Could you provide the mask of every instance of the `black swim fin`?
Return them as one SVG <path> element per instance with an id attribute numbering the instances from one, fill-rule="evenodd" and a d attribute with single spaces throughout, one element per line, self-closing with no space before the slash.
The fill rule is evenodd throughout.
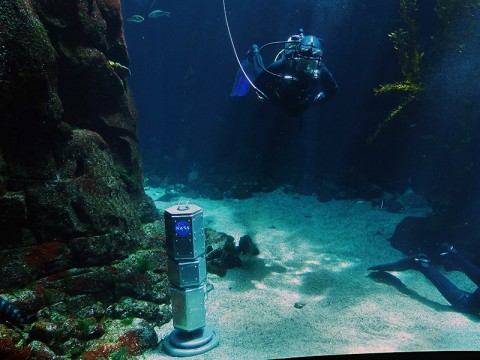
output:
<path id="1" fill-rule="evenodd" d="M 399 260 L 395 262 L 373 266 L 367 269 L 369 270 L 384 271 L 399 271 L 414 270 L 418 270 L 422 267 L 426 267 L 430 265 L 430 261 L 426 255 L 420 253 L 411 257 Z"/>

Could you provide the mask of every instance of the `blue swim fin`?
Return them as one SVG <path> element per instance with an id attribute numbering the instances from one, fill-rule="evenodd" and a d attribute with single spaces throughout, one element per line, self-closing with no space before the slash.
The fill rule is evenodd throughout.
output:
<path id="1" fill-rule="evenodd" d="M 263 70 L 262 68 L 263 64 L 263 60 L 261 56 L 258 52 L 253 53 L 247 53 L 247 58 L 242 61 L 242 67 L 249 79 L 253 82 Z M 243 69 L 239 69 L 237 73 L 236 79 L 232 90 L 230 96 L 244 96 L 250 91 L 251 85 L 249 81 L 242 70 Z"/>
<path id="2" fill-rule="evenodd" d="M 245 75 L 241 69 L 239 69 L 237 73 L 236 79 L 232 90 L 230 94 L 230 96 L 234 97 L 239 96 L 245 96 L 248 92 L 251 86 Z M 243 65 L 246 61 L 241 62 L 244 69 L 248 76 L 247 68 Z"/>

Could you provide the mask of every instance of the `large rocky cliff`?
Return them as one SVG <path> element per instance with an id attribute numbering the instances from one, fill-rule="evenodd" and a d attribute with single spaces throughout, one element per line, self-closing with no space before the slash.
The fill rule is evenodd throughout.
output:
<path id="1" fill-rule="evenodd" d="M 142 166 L 138 145 L 136 112 L 128 87 L 128 55 L 123 33 L 120 0 L 0 0 L 0 264 L 0 292 L 4 301 L 31 317 L 21 330 L 6 312 L 2 313 L 0 357 L 9 356 L 18 352 L 26 356 L 97 358 L 116 351 L 132 355 L 157 344 L 156 335 L 146 320 L 158 325 L 169 320 L 168 297 L 166 293 L 165 257 L 162 249 L 163 225 L 153 202 L 144 194 Z"/>

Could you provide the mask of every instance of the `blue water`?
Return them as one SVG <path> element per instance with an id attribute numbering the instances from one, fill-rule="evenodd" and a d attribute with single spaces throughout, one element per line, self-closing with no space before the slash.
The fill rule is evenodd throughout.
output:
<path id="1" fill-rule="evenodd" d="M 271 189 L 287 184 L 295 191 L 306 195 L 328 193 L 320 199 L 365 197 L 364 188 L 373 184 L 390 193 L 402 193 L 410 189 L 425 196 L 438 209 L 446 206 L 455 222 L 472 222 L 474 210 L 480 208 L 477 187 L 480 169 L 477 159 L 480 117 L 478 108 L 480 57 L 478 51 L 480 41 L 478 19 L 479 5 L 472 0 L 459 4 L 472 4 L 471 14 L 459 20 L 453 16 L 443 25 L 435 9 L 440 2 L 433 0 L 418 1 L 416 37 L 419 54 L 425 53 L 421 65 L 421 95 L 384 126 L 374 142 L 368 142 L 388 116 L 402 101 L 402 94 L 375 95 L 373 90 L 381 85 L 404 80 L 399 59 L 388 34 L 405 26 L 400 20 L 400 1 L 325 0 L 225 1 L 232 37 L 240 59 L 252 45 L 285 40 L 300 28 L 323 39 L 325 46 L 324 62 L 339 84 L 339 92 L 330 102 L 305 110 L 300 116 L 292 117 L 266 101 L 258 101 L 253 93 L 241 98 L 229 97 L 239 67 L 230 42 L 221 1 L 166 1 L 123 0 L 123 15 L 125 19 L 138 13 L 147 19 L 141 23 L 124 22 L 132 75 L 128 80 L 137 108 L 140 143 L 146 176 L 150 186 L 186 184 L 201 194 L 211 194 L 211 188 L 224 194 L 233 188 L 248 185 L 252 190 Z M 151 19 L 146 15 L 153 9 L 169 11 L 171 16 Z M 279 49 L 269 48 L 262 54 L 267 65 L 272 61 Z"/>
<path id="2" fill-rule="evenodd" d="M 228 36 L 221 2 L 195 2 L 159 1 L 153 7 L 172 12 L 169 18 L 148 19 L 146 15 L 151 6 L 146 2 L 125 1 L 123 10 L 125 19 L 134 14 L 141 14 L 147 19 L 142 23 L 125 23 L 125 30 L 131 63 L 132 76 L 129 81 L 139 114 L 139 129 L 146 170 L 171 175 L 182 180 L 194 166 L 204 175 L 214 170 L 219 175 L 254 177 L 270 176 L 279 181 L 300 182 L 305 172 L 314 175 L 318 171 L 335 171 L 347 161 L 357 135 L 358 127 L 368 119 L 364 114 L 371 112 L 372 90 L 381 80 L 398 73 L 398 66 L 386 34 L 393 29 L 393 19 L 397 10 L 396 1 L 385 1 L 378 10 L 371 1 L 312 1 L 226 2 L 233 39 L 240 57 L 244 54 L 253 43 L 262 44 L 272 41 L 285 40 L 301 28 L 322 38 L 326 43 L 325 62 L 339 84 L 341 91 L 332 103 L 305 113 L 301 122 L 286 116 L 273 107 L 258 103 L 253 96 L 247 99 L 233 99 L 229 97 L 238 67 Z M 265 63 L 271 62 L 279 48 L 264 53 Z M 386 65 L 378 72 L 380 64 Z"/>
<path id="3" fill-rule="evenodd" d="M 424 218 L 403 221 L 382 248 L 370 249 L 381 257 L 382 251 L 392 245 L 407 255 L 421 251 L 433 257 L 441 242 L 453 243 L 472 262 L 480 266 L 480 162 L 480 111 L 478 107 L 480 92 L 480 2 L 473 0 L 462 2 L 427 0 L 417 1 L 381 0 L 225 0 L 232 39 L 241 61 L 251 45 L 284 40 L 301 29 L 322 39 L 325 47 L 324 62 L 340 86 L 338 93 L 330 102 L 308 109 L 297 116 L 291 116 L 267 101 L 259 101 L 252 91 L 245 97 L 229 97 L 239 68 L 227 27 L 222 1 L 131 0 L 122 2 L 124 19 L 137 14 L 146 18 L 142 23 L 124 23 L 132 74 L 128 81 L 138 112 L 139 137 L 147 185 L 155 189 L 166 189 L 165 195 L 155 200 L 170 202 L 179 197 L 229 198 L 240 199 L 253 193 L 284 189 L 287 194 L 296 193 L 314 197 L 323 202 L 335 199 L 358 200 L 357 205 L 381 197 L 377 210 L 402 213 L 402 209 L 384 207 L 385 194 L 393 194 L 396 202 L 400 194 L 420 196 L 433 211 Z M 389 35 L 401 29 L 411 32 L 410 52 L 414 46 L 421 61 L 417 72 L 405 67 Z M 419 89 L 414 100 L 401 107 L 407 93 L 397 92 L 375 95 L 374 90 L 382 85 L 403 82 L 412 72 Z M 401 20 L 401 4 L 416 4 L 417 8 L 409 24 Z M 270 64 L 280 49 L 272 47 L 261 53 L 266 64 Z M 170 16 L 151 19 L 146 15 L 154 8 L 170 12 Z M 441 5 L 446 9 L 456 4 L 455 11 L 443 16 Z M 386 121 L 396 108 L 399 114 Z M 372 264 L 361 264 L 365 270 Z"/>

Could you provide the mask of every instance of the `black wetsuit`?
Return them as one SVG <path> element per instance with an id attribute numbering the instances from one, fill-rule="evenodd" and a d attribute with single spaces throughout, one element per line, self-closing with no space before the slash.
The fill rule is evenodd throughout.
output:
<path id="1" fill-rule="evenodd" d="M 278 106 L 291 115 L 297 115 L 307 108 L 314 104 L 327 101 L 337 93 L 338 87 L 337 83 L 332 75 L 321 60 L 319 61 L 315 73 L 296 70 L 296 60 L 289 58 L 284 58 L 269 65 L 267 69 L 269 72 L 264 71 L 259 74 L 254 83 L 260 89 L 268 96 L 268 100 Z M 272 73 L 279 75 L 275 77 Z M 322 92 L 322 96 L 317 96 Z"/>

